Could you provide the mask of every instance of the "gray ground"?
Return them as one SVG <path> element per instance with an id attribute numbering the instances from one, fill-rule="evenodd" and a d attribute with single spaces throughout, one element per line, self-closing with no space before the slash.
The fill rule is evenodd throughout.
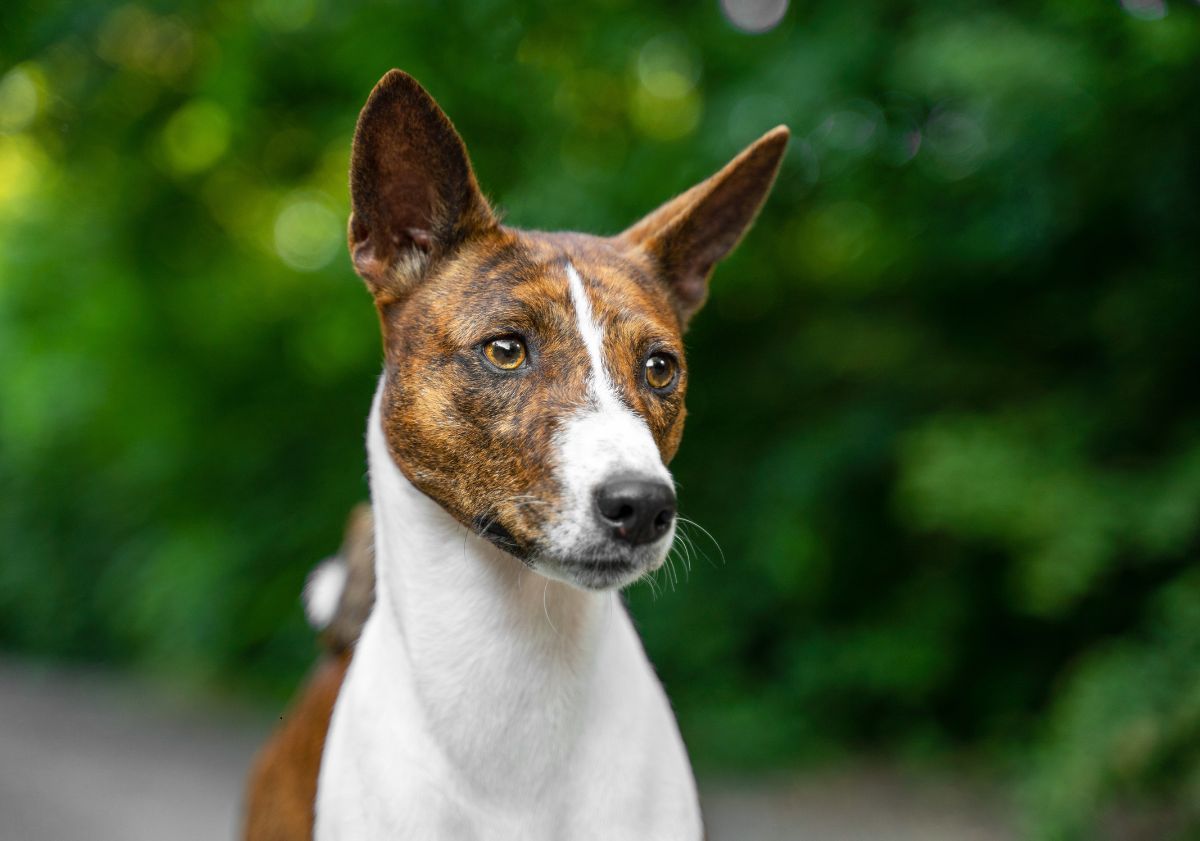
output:
<path id="1" fill-rule="evenodd" d="M 272 722 L 245 710 L 199 706 L 157 688 L 105 675 L 67 671 L 0 659 L 0 841 L 163 841 L 206 841 L 234 836 L 242 779 L 253 752 Z M 999 841 L 1013 838 L 1000 803 L 959 781 L 916 779 L 885 769 L 859 768 L 772 781 L 702 781 L 703 800 L 711 841 L 861 841 Z"/>

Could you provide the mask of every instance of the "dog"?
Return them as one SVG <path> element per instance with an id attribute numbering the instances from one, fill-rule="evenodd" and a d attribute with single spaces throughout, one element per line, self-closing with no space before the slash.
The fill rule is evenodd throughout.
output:
<path id="1" fill-rule="evenodd" d="M 617 591 L 662 566 L 676 534 L 676 494 L 667 466 L 681 442 L 688 376 L 681 335 L 706 298 L 709 276 L 750 227 L 774 181 L 789 139 L 786 126 L 770 130 L 720 170 L 614 237 L 518 230 L 501 224 L 477 184 L 464 143 L 434 99 L 409 75 L 393 69 L 376 85 L 358 119 L 351 155 L 349 245 L 353 264 L 374 299 L 382 331 L 385 362 L 368 420 L 367 445 L 373 520 L 353 527 L 342 560 L 322 565 L 307 586 L 309 615 L 330 628 L 327 653 L 258 759 L 250 777 L 244 838 L 252 841 L 411 839 L 688 839 L 702 838 L 702 820 L 693 773 L 671 708 Z"/>

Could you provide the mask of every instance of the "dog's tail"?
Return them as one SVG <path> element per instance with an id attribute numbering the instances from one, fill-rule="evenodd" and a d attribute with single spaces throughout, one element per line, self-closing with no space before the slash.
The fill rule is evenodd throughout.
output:
<path id="1" fill-rule="evenodd" d="M 373 606 L 375 583 L 374 556 L 374 527 L 371 506 L 362 502 L 353 509 L 348 519 L 342 544 L 337 554 L 319 563 L 308 576 L 303 594 L 305 612 L 312 626 L 320 632 L 324 644 L 332 653 L 340 653 L 352 647 L 358 638 Z"/>

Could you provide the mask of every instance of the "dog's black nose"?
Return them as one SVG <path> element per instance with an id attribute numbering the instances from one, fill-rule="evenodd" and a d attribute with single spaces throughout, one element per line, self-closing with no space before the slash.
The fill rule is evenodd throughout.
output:
<path id="1" fill-rule="evenodd" d="M 663 481 L 634 478 L 619 478 L 607 482 L 598 489 L 595 496 L 597 514 L 600 521 L 614 539 L 636 546 L 652 542 L 662 536 L 670 528 L 676 512 L 676 498 L 673 488 Z"/>

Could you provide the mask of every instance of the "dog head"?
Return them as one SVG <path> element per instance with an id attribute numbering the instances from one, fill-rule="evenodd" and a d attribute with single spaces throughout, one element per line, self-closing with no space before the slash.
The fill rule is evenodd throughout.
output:
<path id="1" fill-rule="evenodd" d="M 376 86 L 358 120 L 352 155 L 349 242 L 355 268 L 375 298 L 386 352 L 380 418 L 391 458 L 407 478 L 459 522 L 545 575 L 591 589 L 622 586 L 663 563 L 675 530 L 675 492 L 667 465 L 680 445 L 687 378 L 681 334 L 705 298 L 711 269 L 737 244 L 766 197 L 786 147 L 788 131 L 781 127 L 767 133 L 719 171 L 615 237 L 519 231 L 500 224 L 479 189 L 461 137 L 428 93 L 410 76 L 393 70 Z"/>

